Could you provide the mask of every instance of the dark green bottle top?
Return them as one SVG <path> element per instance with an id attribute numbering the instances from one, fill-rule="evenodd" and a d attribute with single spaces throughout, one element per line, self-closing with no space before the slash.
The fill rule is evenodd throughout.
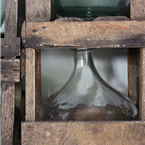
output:
<path id="1" fill-rule="evenodd" d="M 90 20 L 95 18 L 99 16 L 117 16 L 124 15 L 124 14 L 129 6 L 129 4 L 130 0 L 52 0 L 52 3 L 55 9 L 58 14 L 59 15 L 65 17 L 79 17 L 84 19 L 85 20 Z"/>

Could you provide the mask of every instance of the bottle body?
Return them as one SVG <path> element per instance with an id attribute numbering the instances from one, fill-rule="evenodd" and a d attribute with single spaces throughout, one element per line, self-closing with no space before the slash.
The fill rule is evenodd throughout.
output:
<path id="1" fill-rule="evenodd" d="M 130 0 L 52 0 L 52 3 L 55 9 L 60 16 L 67 17 L 78 17 L 86 19 L 93 19 L 99 16 L 110 16 L 119 15 L 117 16 L 123 15 L 126 11 L 129 5 Z"/>
<path id="2" fill-rule="evenodd" d="M 41 118 L 41 120 L 46 121 L 95 121 L 118 120 L 129 120 L 137 114 L 137 110 L 135 106 L 129 99 L 119 92 L 109 86 L 100 76 L 95 68 L 93 61 L 92 54 L 92 49 L 78 49 L 74 50 L 73 49 L 75 65 L 74 70 L 68 82 L 64 85 L 62 89 L 57 92 L 46 99 L 39 109 L 38 113 Z"/>

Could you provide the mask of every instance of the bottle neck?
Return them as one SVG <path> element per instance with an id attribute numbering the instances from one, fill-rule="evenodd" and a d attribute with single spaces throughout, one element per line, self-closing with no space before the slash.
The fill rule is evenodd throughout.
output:
<path id="1" fill-rule="evenodd" d="M 92 49 L 75 49 L 73 50 L 74 52 L 74 57 L 75 65 L 76 69 L 82 69 L 86 66 L 87 66 L 91 68 L 93 64 L 93 68 L 94 66 L 92 55 Z"/>

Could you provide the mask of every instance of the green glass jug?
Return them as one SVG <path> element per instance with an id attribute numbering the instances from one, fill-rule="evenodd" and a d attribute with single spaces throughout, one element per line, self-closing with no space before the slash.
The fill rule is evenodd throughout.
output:
<path id="1" fill-rule="evenodd" d="M 55 9 L 58 14 L 59 15 L 65 17 L 78 17 L 82 18 L 86 20 L 88 19 L 89 20 L 96 18 L 98 16 L 114 16 L 112 15 L 118 16 L 123 15 L 126 11 L 129 5 L 130 0 L 52 0 L 52 3 Z"/>

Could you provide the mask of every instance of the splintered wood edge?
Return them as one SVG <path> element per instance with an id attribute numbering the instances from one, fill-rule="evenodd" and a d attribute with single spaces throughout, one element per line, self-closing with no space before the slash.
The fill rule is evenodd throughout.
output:
<path id="1" fill-rule="evenodd" d="M 121 122 L 25 122 L 21 123 L 22 129 L 22 145 L 45 144 L 54 145 L 63 144 L 67 144 L 71 145 L 76 144 L 82 145 L 95 144 L 105 145 L 106 143 L 112 145 L 121 145 L 125 143 L 125 145 L 138 144 L 145 144 L 145 122 L 140 121 L 131 122 L 127 121 L 123 121 Z"/>

